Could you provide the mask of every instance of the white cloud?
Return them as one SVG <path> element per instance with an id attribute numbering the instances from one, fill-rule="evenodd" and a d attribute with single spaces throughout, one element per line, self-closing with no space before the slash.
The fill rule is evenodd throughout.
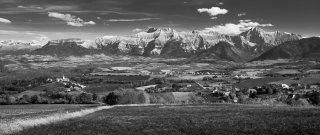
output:
<path id="1" fill-rule="evenodd" d="M 105 21 L 110 22 L 127 22 L 142 21 L 154 20 L 158 20 L 161 18 L 141 18 L 139 19 L 110 19 Z"/>
<path id="2" fill-rule="evenodd" d="M 227 9 L 223 9 L 218 7 L 211 7 L 210 9 L 206 8 L 202 8 L 198 9 L 198 12 L 201 13 L 207 13 L 212 17 L 214 17 L 221 14 L 221 15 L 224 14 L 228 13 L 228 10 Z"/>
<path id="3" fill-rule="evenodd" d="M 75 5 L 69 6 L 55 5 L 52 5 L 48 6 L 44 9 L 47 11 L 65 11 L 74 10 L 78 8 L 78 6 L 73 6 Z"/>
<path id="4" fill-rule="evenodd" d="M 239 17 L 244 16 L 248 15 L 247 14 L 246 12 L 243 12 L 238 14 Z"/>
<path id="5" fill-rule="evenodd" d="M 81 18 L 77 18 L 77 17 L 70 14 L 65 14 L 54 12 L 49 12 L 48 15 L 50 17 L 57 18 L 59 19 L 67 22 L 67 25 L 78 27 L 80 27 L 88 25 L 95 25 L 96 23 L 92 21 L 86 22 L 82 19 Z"/>
<path id="6" fill-rule="evenodd" d="M 218 5 L 223 5 L 224 3 L 223 2 L 219 2 Z"/>
<path id="7" fill-rule="evenodd" d="M 98 20 L 101 20 L 101 17 L 97 17 Z"/>
<path id="8" fill-rule="evenodd" d="M 211 17 L 211 19 L 218 19 L 218 17 Z"/>
<path id="9" fill-rule="evenodd" d="M 18 7 L 17 5 L 18 8 L 23 9 L 32 9 L 41 10 L 44 8 L 37 6 L 34 5 L 28 6 L 19 5 Z"/>
<path id="10" fill-rule="evenodd" d="M 18 8 L 27 8 L 25 6 L 19 5 Z"/>
<path id="11" fill-rule="evenodd" d="M 158 20 L 161 18 L 142 18 L 138 19 L 110 19 L 105 21 L 112 22 L 127 22 L 142 21 L 154 20 Z"/>
<path id="12" fill-rule="evenodd" d="M 238 24 L 228 23 L 227 24 L 214 26 L 210 28 L 206 28 L 205 31 L 211 31 L 218 32 L 218 33 L 230 35 L 239 34 L 245 31 L 255 27 L 270 27 L 274 25 L 270 24 L 261 24 L 257 22 L 253 22 L 252 20 L 240 20 Z"/>
<path id="13" fill-rule="evenodd" d="M 137 28 L 133 30 L 132 31 L 132 32 L 137 33 L 143 31 L 143 29 Z"/>
<path id="14" fill-rule="evenodd" d="M 4 18 L 0 18 L 0 23 L 8 23 L 6 24 L 11 23 L 11 21 L 7 19 Z"/>

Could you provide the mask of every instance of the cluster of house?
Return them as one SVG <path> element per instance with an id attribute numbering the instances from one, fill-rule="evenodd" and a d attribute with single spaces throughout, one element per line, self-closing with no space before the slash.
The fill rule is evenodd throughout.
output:
<path id="1" fill-rule="evenodd" d="M 305 71 L 301 71 L 297 69 L 283 69 L 277 68 L 275 69 L 239 69 L 233 72 L 232 74 L 235 76 L 232 76 L 236 79 L 255 79 L 262 78 L 267 76 L 268 77 L 301 77 L 310 75 L 320 73 L 320 70 L 314 69 L 307 70 Z"/>
<path id="2" fill-rule="evenodd" d="M 50 78 L 46 81 L 49 82 L 55 82 L 63 84 L 66 88 L 66 90 L 64 91 L 68 92 L 75 91 L 80 91 L 86 87 L 86 86 L 73 81 L 72 81 L 68 78 L 63 75 L 62 78 L 51 79 Z"/>
<path id="3" fill-rule="evenodd" d="M 224 71 L 206 70 L 187 70 L 177 68 L 165 69 L 155 69 L 143 70 L 135 69 L 131 67 L 112 67 L 108 68 L 101 68 L 99 69 L 103 72 L 96 73 L 92 73 L 92 75 L 108 75 L 112 76 L 121 75 L 129 75 L 127 76 L 134 75 L 144 75 L 148 76 L 153 75 L 164 75 L 168 76 L 183 75 L 216 75 L 217 77 L 221 77 L 227 75 Z"/>
<path id="4" fill-rule="evenodd" d="M 239 69 L 235 71 L 234 70 L 232 74 L 233 74 L 235 79 L 256 79 L 261 78 L 272 69 Z"/>

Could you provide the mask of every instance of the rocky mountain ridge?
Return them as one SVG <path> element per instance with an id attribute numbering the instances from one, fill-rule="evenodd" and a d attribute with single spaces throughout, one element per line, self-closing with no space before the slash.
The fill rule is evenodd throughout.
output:
<path id="1" fill-rule="evenodd" d="M 176 30 L 169 28 L 151 28 L 143 32 L 138 33 L 134 35 L 125 37 L 113 36 L 107 36 L 96 39 L 97 49 L 100 49 L 109 53 L 124 54 L 132 54 L 144 56 L 183 57 L 189 57 L 195 55 L 206 57 L 206 56 L 200 54 L 205 53 L 209 56 L 218 56 L 213 53 L 217 53 L 213 48 L 222 41 L 224 46 L 225 45 L 221 51 L 232 51 L 240 55 L 236 58 L 229 56 L 225 56 L 215 57 L 218 59 L 224 59 L 221 57 L 226 57 L 230 60 L 235 61 L 246 61 L 254 58 L 274 47 L 285 42 L 298 40 L 302 38 L 302 36 L 295 34 L 280 32 L 267 32 L 260 28 L 253 28 L 238 35 L 233 36 L 220 34 L 215 32 L 200 31 L 184 32 L 177 32 Z"/>
<path id="2" fill-rule="evenodd" d="M 94 41 L 77 39 L 68 39 L 54 40 L 50 41 L 45 45 L 31 52 L 31 54 L 40 55 L 52 55 L 61 57 L 74 56 L 79 56 L 103 53 L 107 55 L 111 55 L 115 54 L 120 55 L 130 55 L 150 57 L 159 57 L 178 58 L 182 57 L 187 58 L 204 58 L 215 59 L 239 62 L 243 62 L 251 60 L 257 57 L 280 44 L 292 41 L 296 41 L 302 39 L 301 35 L 277 31 L 275 32 L 267 32 L 260 28 L 253 28 L 238 35 L 226 35 L 210 31 L 201 31 L 179 32 L 171 28 L 150 28 L 146 30 L 130 36 L 106 36 L 95 39 Z"/>

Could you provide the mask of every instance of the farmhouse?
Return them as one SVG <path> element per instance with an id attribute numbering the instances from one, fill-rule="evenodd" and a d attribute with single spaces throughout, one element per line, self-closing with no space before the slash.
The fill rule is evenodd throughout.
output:
<path id="1" fill-rule="evenodd" d="M 59 82 L 70 82 L 70 79 L 65 77 L 64 74 L 62 78 L 56 78 L 56 81 Z"/>
<path id="2" fill-rule="evenodd" d="M 159 69 L 153 69 L 148 71 L 152 72 L 151 73 L 151 75 L 161 75 L 166 73 L 163 72 Z"/>
<path id="3" fill-rule="evenodd" d="M 171 70 L 165 69 L 167 70 L 161 70 L 162 73 L 167 74 L 172 74 L 173 71 Z"/>
<path id="4" fill-rule="evenodd" d="M 138 87 L 135 89 L 143 91 L 149 88 L 156 88 L 157 85 L 150 85 L 146 86 Z"/>
<path id="5" fill-rule="evenodd" d="M 216 72 L 212 70 L 199 70 L 194 73 L 197 75 L 211 75 L 216 74 Z"/>
<path id="6" fill-rule="evenodd" d="M 145 75 L 150 75 L 151 73 L 151 72 L 147 70 L 143 70 L 139 72 L 140 74 Z"/>

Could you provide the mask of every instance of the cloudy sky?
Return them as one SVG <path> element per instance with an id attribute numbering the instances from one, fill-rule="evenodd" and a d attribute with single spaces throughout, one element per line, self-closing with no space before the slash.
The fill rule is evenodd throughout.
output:
<path id="1" fill-rule="evenodd" d="M 72 38 L 93 39 L 96 37 L 107 35 L 129 35 L 151 27 L 171 27 L 180 31 L 195 30 L 202 30 L 215 31 L 226 34 L 237 34 L 249 28 L 258 26 L 270 31 L 276 30 L 301 34 L 305 36 L 320 36 L 320 19 L 319 15 L 320 11 L 320 0 L 0 0 L 0 40 L 6 39 L 37 40 L 67 38 Z"/>

